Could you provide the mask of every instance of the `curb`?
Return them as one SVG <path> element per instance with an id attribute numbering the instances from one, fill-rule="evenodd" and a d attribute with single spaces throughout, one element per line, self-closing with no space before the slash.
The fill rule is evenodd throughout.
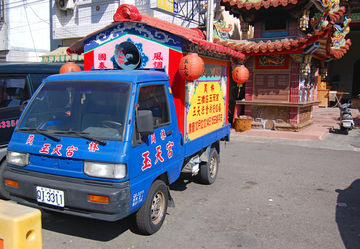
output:
<path id="1" fill-rule="evenodd" d="M 233 129 L 231 129 L 231 135 L 238 136 L 254 137 L 275 138 L 290 139 L 311 140 L 323 140 L 329 133 L 329 131 L 310 131 L 304 135 L 303 131 L 297 132 L 278 131 L 268 130 L 258 130 L 254 129 L 246 131 L 240 132 L 238 132 Z"/>

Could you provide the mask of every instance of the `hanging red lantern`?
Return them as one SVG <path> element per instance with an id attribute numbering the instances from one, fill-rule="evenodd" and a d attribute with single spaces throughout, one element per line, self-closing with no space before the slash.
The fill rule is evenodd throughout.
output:
<path id="1" fill-rule="evenodd" d="M 61 66 L 59 73 L 62 74 L 60 73 L 65 73 L 72 72 L 81 71 L 81 68 L 73 62 L 69 62 L 65 63 L 65 64 Z"/>
<path id="2" fill-rule="evenodd" d="M 249 71 L 244 65 L 240 65 L 235 68 L 232 73 L 233 80 L 240 86 L 244 83 L 249 79 Z"/>
<path id="3" fill-rule="evenodd" d="M 180 61 L 179 68 L 179 72 L 182 77 L 189 81 L 193 81 L 197 79 L 203 74 L 204 70 L 204 62 L 201 57 L 197 56 L 199 55 L 195 53 L 190 53 L 182 58 Z"/>

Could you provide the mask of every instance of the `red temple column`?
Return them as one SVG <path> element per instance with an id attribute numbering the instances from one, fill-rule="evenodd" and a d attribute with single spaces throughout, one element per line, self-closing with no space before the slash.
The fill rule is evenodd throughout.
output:
<path id="1" fill-rule="evenodd" d="M 253 64 L 254 57 L 251 57 L 246 64 L 247 69 L 248 68 L 250 75 L 249 73 L 249 78 L 247 82 L 245 84 L 245 101 L 252 101 L 253 91 L 253 81 L 254 77 L 253 76 L 254 72 L 253 68 L 254 62 Z M 245 115 L 250 116 L 252 115 L 251 106 L 252 105 L 245 105 Z"/>

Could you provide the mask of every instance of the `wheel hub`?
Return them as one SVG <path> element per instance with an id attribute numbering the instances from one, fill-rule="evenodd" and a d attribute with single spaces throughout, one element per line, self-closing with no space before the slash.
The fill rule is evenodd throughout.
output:
<path id="1" fill-rule="evenodd" d="M 210 161 L 209 169 L 210 173 L 210 177 L 213 178 L 215 177 L 217 169 L 217 163 L 216 158 L 212 157 Z"/>
<path id="2" fill-rule="evenodd" d="M 154 224 L 158 224 L 161 220 L 164 214 L 165 202 L 165 197 L 163 193 L 161 192 L 157 192 L 154 196 L 151 207 L 151 217 L 152 221 Z"/>

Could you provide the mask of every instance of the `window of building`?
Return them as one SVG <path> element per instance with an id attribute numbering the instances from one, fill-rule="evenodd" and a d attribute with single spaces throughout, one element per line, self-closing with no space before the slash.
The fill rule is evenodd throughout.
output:
<path id="1" fill-rule="evenodd" d="M 285 15 L 279 14 L 274 14 L 264 20 L 262 27 L 262 37 L 265 38 L 283 37 L 288 36 L 288 25 L 287 18 Z"/>
<path id="2" fill-rule="evenodd" d="M 4 17 L 5 19 L 4 12 L 5 4 L 4 0 L 0 0 L 0 23 L 4 22 Z"/>
<path id="3" fill-rule="evenodd" d="M 287 22 L 286 17 L 282 16 L 272 16 L 272 17 L 265 20 L 264 31 L 267 32 L 285 31 L 287 28 Z"/>

